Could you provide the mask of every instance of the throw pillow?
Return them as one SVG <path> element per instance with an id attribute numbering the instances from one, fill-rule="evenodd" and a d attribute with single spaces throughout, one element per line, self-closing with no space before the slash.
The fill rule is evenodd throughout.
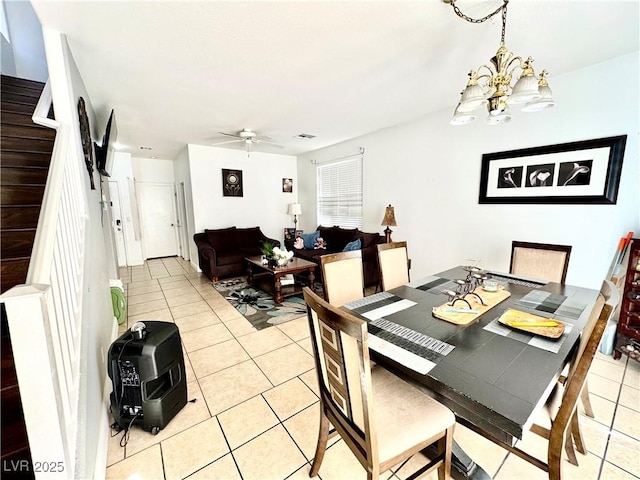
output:
<path id="1" fill-rule="evenodd" d="M 361 239 L 357 239 L 348 243 L 347 243 L 343 250 L 344 252 L 348 251 L 359 250 L 361 249 Z"/>
<path id="2" fill-rule="evenodd" d="M 316 242 L 320 235 L 320 231 L 315 231 L 315 232 L 307 234 L 302 234 L 304 248 L 313 249 Z"/>

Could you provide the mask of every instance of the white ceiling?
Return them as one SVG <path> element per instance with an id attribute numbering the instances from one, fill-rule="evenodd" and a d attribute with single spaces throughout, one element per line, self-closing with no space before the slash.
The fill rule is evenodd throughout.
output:
<path id="1" fill-rule="evenodd" d="M 450 6 L 439 0 L 403 1 L 171 1 L 73 1 L 31 0 L 43 26 L 65 33 L 103 129 L 110 109 L 115 109 L 120 143 L 135 156 L 173 158 L 189 143 L 208 145 L 224 140 L 217 132 L 235 132 L 249 127 L 285 146 L 281 150 L 262 144 L 256 150 L 297 155 L 401 123 L 444 109 L 453 111 L 470 69 L 487 62 L 500 44 L 500 15 L 483 24 L 470 24 L 457 17 Z M 505 44 L 514 54 L 534 57 L 536 71 L 547 68 L 552 89 L 554 76 L 639 50 L 639 1 L 550 0 L 510 0 Z M 457 5 L 468 15 L 481 17 L 498 7 L 502 0 L 458 0 Z M 294 139 L 300 132 L 317 136 L 311 140 Z M 606 88 L 616 88 L 613 77 Z M 141 145 L 154 148 L 149 151 L 139 150 Z"/>

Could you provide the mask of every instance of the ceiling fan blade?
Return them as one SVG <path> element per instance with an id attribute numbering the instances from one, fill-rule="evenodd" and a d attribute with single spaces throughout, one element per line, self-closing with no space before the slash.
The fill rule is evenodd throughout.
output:
<path id="1" fill-rule="evenodd" d="M 258 143 L 266 144 L 272 146 L 276 148 L 284 148 L 284 146 L 273 142 L 262 140 L 258 140 L 253 142 Z"/>
<path id="2" fill-rule="evenodd" d="M 240 136 L 239 135 L 222 132 L 217 132 L 220 134 L 226 136 L 235 138 L 240 140 L 244 140 L 244 138 Z"/>
<path id="3" fill-rule="evenodd" d="M 209 144 L 212 146 L 222 145 L 225 144 L 242 142 L 245 140 L 239 139 L 236 140 L 231 140 L 220 142 Z"/>
<path id="4" fill-rule="evenodd" d="M 272 137 L 266 136 L 256 136 L 255 135 L 254 140 L 265 141 L 273 140 Z"/>

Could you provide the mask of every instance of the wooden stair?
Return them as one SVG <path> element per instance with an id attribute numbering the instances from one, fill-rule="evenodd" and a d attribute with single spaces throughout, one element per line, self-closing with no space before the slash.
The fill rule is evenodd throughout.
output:
<path id="1" fill-rule="evenodd" d="M 17 285 L 25 283 L 52 152 L 55 136 L 55 130 L 39 126 L 30 119 L 43 89 L 43 83 L 1 75 L 0 86 L 0 213 L 0 289 L 2 293 Z M 2 358 L 1 397 L 1 455 L 3 472 L 14 478 L 33 478 L 33 469 L 15 369 L 6 314 L 2 304 L 2 325 L 1 354 Z M 29 461 L 29 468 L 24 468 L 24 460 Z"/>

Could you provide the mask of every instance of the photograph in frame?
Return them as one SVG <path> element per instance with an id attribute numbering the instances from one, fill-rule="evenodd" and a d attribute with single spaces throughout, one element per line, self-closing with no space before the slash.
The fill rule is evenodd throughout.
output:
<path id="1" fill-rule="evenodd" d="M 627 135 L 618 136 L 486 154 L 482 155 L 479 204 L 616 204 Z"/>

